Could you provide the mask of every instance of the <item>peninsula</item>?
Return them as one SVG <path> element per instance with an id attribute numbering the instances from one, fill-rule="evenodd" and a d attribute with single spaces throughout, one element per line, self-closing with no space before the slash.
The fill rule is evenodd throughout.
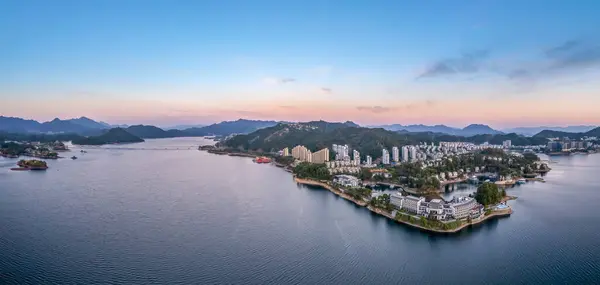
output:
<path id="1" fill-rule="evenodd" d="M 480 144 L 458 141 L 461 137 L 442 136 L 451 141 L 414 142 L 423 138 L 422 134 L 400 134 L 381 129 L 362 128 L 350 123 L 330 123 L 316 122 L 280 124 L 248 134 L 230 137 L 208 146 L 200 146 L 199 150 L 222 155 L 250 157 L 268 156 L 273 164 L 292 173 L 296 183 L 321 187 L 355 204 L 400 223 L 430 232 L 441 233 L 454 233 L 493 218 L 512 215 L 512 209 L 506 202 L 517 197 L 508 196 L 504 188 L 525 183 L 550 170 L 547 162 L 540 160 L 535 151 L 544 151 L 545 145 L 527 145 L 513 146 L 510 140 L 502 141 L 500 145 L 486 142 Z M 471 195 L 446 201 L 439 196 L 442 187 L 457 183 L 470 183 L 478 185 L 477 191 Z M 378 184 L 388 185 L 389 191 L 378 191 L 373 187 Z M 311 147 L 300 144 L 288 143 L 294 139 L 309 142 Z M 331 142 L 331 151 L 324 142 Z M 276 150 L 277 146 L 291 146 Z"/>

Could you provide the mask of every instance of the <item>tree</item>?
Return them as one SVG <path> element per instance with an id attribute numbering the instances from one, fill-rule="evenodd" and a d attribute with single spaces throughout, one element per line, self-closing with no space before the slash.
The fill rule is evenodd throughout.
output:
<path id="1" fill-rule="evenodd" d="M 502 193 L 499 191 L 498 186 L 492 183 L 484 183 L 478 187 L 477 191 L 475 195 L 475 198 L 480 204 L 487 205 L 485 206 L 495 204 L 500 202 L 502 198 Z"/>

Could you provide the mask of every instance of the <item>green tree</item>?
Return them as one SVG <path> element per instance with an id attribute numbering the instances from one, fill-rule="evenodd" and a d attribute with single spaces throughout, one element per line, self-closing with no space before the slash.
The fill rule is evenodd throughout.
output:
<path id="1" fill-rule="evenodd" d="M 499 191 L 498 186 L 492 183 L 484 183 L 478 187 L 477 191 L 475 195 L 475 198 L 480 204 L 487 205 L 485 206 L 495 204 L 501 201 L 502 197 L 502 193 Z"/>

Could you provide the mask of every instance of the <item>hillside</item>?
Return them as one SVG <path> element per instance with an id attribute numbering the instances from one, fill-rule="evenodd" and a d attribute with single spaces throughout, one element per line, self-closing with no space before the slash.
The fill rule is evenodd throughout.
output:
<path id="1" fill-rule="evenodd" d="M 0 131 L 15 133 L 19 133 L 38 132 L 40 128 L 40 123 L 34 120 L 29 120 L 20 118 L 12 117 L 8 117 L 0 116 Z"/>
<path id="2" fill-rule="evenodd" d="M 107 124 L 98 122 L 85 117 L 81 117 L 77 119 L 62 120 L 57 118 L 53 119 L 52 121 L 41 123 L 37 121 L 13 117 L 6 117 L 0 116 L 0 131 L 3 131 L 11 133 L 65 133 L 88 134 L 86 135 L 94 134 L 98 134 L 100 130 L 108 129 Z"/>
<path id="3" fill-rule="evenodd" d="M 170 130 L 166 131 L 160 128 L 154 126 L 144 125 L 136 125 L 125 128 L 125 130 L 131 134 L 141 138 L 168 138 L 188 136 L 185 132 L 178 130 Z"/>
<path id="4" fill-rule="evenodd" d="M 532 136 L 546 130 L 563 132 L 572 133 L 582 133 L 587 132 L 597 127 L 595 126 L 580 125 L 578 126 L 556 127 L 545 126 L 535 127 L 520 127 L 502 130 L 507 133 L 516 133 L 521 135 Z"/>
<path id="5" fill-rule="evenodd" d="M 575 133 L 571 132 L 563 132 L 561 131 L 545 130 L 533 136 L 536 138 L 559 138 L 568 137 L 572 139 L 579 139 L 587 136 L 588 137 L 600 137 L 600 127 L 597 127 L 597 128 L 590 130 L 586 132 Z"/>
<path id="6" fill-rule="evenodd" d="M 101 135 L 97 136 L 93 136 L 76 139 L 72 141 L 73 144 L 82 145 L 99 145 L 119 143 L 132 143 L 143 142 L 144 140 L 136 136 L 131 134 L 124 129 L 120 128 L 114 128 L 109 130 L 105 133 Z"/>
<path id="7" fill-rule="evenodd" d="M 239 119 L 235 121 L 225 121 L 207 126 L 198 128 L 191 128 L 183 130 L 186 133 L 192 136 L 208 136 L 212 135 L 221 136 L 227 136 L 233 134 L 243 134 L 250 133 L 262 128 L 271 127 L 277 125 L 277 122 L 273 121 L 247 120 L 243 119 Z"/>
<path id="8" fill-rule="evenodd" d="M 313 151 L 336 144 L 347 144 L 361 152 L 361 154 L 379 157 L 383 147 L 390 149 L 394 146 L 423 143 L 437 143 L 441 141 L 456 141 L 471 142 L 479 144 L 486 142 L 493 144 L 501 144 L 505 140 L 511 140 L 514 145 L 545 145 L 548 139 L 542 138 L 529 138 L 515 134 L 479 135 L 468 137 L 456 136 L 438 133 L 426 132 L 415 133 L 405 132 L 394 132 L 378 128 L 368 128 L 356 127 L 343 123 L 330 123 L 320 121 L 314 122 L 287 124 L 279 124 L 273 127 L 265 128 L 246 135 L 238 135 L 219 143 L 219 146 L 243 150 L 264 151 L 268 152 L 280 150 L 286 147 L 293 147 L 297 145 L 304 145 Z"/>
<path id="9" fill-rule="evenodd" d="M 461 136 L 471 136 L 485 134 L 502 134 L 502 131 L 495 130 L 490 127 L 486 125 L 478 124 L 472 124 L 464 128 L 455 128 L 444 125 L 437 125 L 431 126 L 419 124 L 417 125 L 407 125 L 393 124 L 391 125 L 385 125 L 372 128 L 383 128 L 387 130 L 400 132 L 403 133 L 409 132 L 416 133 L 438 133 L 450 135 Z"/>
<path id="10" fill-rule="evenodd" d="M 368 128 L 356 127 L 346 123 L 331 123 L 320 121 L 315 122 L 284 124 L 282 123 L 272 127 L 262 129 L 246 135 L 238 135 L 219 143 L 219 146 L 246 150 L 267 151 L 276 151 L 288 147 L 293 147 L 297 145 L 304 145 L 310 149 L 317 150 L 326 147 L 331 147 L 332 144 L 348 144 L 359 151 L 364 155 L 380 156 L 382 147 L 388 148 L 407 144 L 418 143 L 415 137 L 389 131 L 379 128 Z"/>

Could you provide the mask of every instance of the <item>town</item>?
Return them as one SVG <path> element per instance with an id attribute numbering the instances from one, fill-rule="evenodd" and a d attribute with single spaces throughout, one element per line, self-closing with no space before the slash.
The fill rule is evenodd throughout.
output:
<path id="1" fill-rule="evenodd" d="M 362 156 L 359 151 L 347 145 L 333 144 L 331 148 L 323 148 L 313 152 L 304 146 L 298 145 L 290 149 L 285 148 L 277 153 L 280 158 L 290 158 L 292 162 L 290 166 L 298 183 L 321 186 L 357 204 L 366 206 L 373 211 L 400 222 L 432 231 L 443 232 L 455 232 L 469 225 L 479 223 L 490 217 L 511 215 L 512 209 L 505 202 L 516 197 L 507 196 L 504 187 L 524 183 L 529 179 L 536 179 L 539 174 L 551 171 L 547 161 L 541 161 L 535 153 L 544 150 L 546 146 L 532 146 L 524 148 L 513 148 L 510 141 L 504 141 L 502 145 L 477 144 L 461 142 L 441 142 L 437 145 L 421 143 L 417 145 L 395 146 L 390 149 L 382 148 L 380 157 Z M 447 202 L 438 195 L 441 186 L 462 182 L 479 185 L 476 193 L 464 197 L 456 196 Z M 382 190 L 379 186 L 388 186 Z"/>

